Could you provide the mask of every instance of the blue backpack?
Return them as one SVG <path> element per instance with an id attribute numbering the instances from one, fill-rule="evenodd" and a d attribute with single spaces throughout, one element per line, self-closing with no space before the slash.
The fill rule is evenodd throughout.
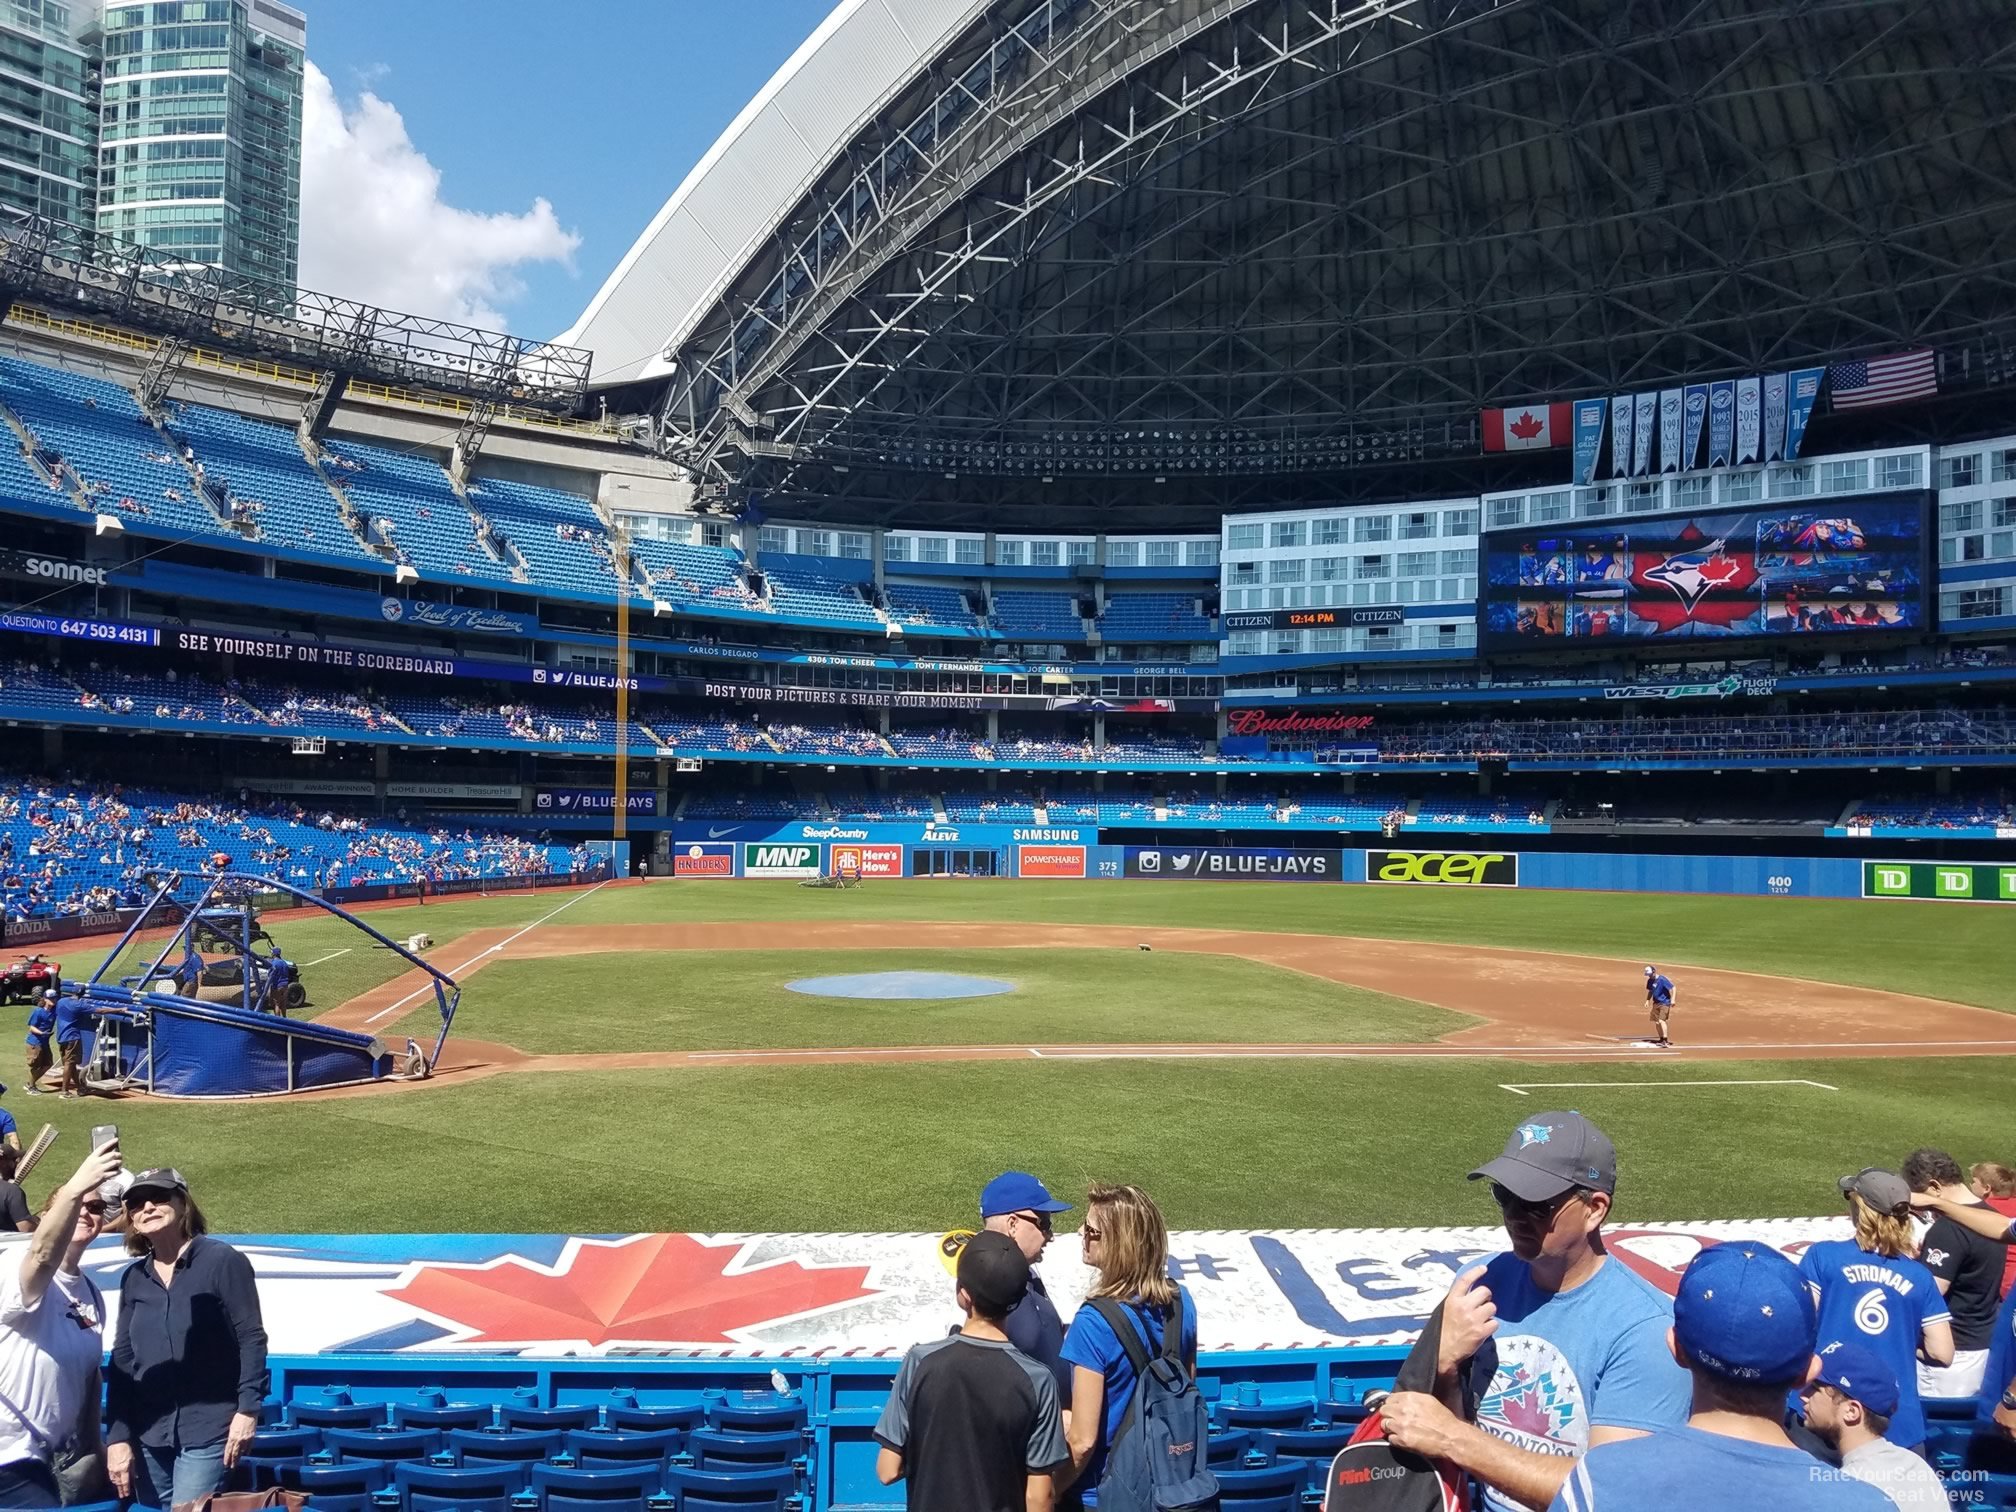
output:
<path id="1" fill-rule="evenodd" d="M 1217 1509 L 1220 1485 L 1207 1463 L 1208 1410 L 1181 1353 L 1184 1298 L 1180 1294 L 1165 1323 L 1161 1351 L 1151 1360 L 1126 1305 L 1107 1298 L 1088 1301 L 1119 1341 L 1136 1373 L 1135 1390 L 1110 1445 L 1097 1495 L 1100 1512 L 1182 1512 L 1186 1509 Z"/>

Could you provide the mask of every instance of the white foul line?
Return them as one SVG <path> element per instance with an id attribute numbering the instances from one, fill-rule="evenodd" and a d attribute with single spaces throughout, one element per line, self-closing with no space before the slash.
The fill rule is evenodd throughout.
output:
<path id="1" fill-rule="evenodd" d="M 609 884 L 605 881 L 577 894 L 542 917 L 525 926 L 505 940 L 478 953 L 448 972 L 450 976 L 467 969 L 485 956 L 500 952 L 507 946 Z M 431 978 L 429 984 L 418 989 L 366 1020 L 367 1024 L 374 1023 L 396 1012 L 433 990 L 436 985 Z"/>
<path id="2" fill-rule="evenodd" d="M 1804 1086 L 1837 1093 L 1838 1087 L 1806 1079 L 1759 1079 L 1755 1080 L 1675 1080 L 1653 1081 L 1594 1081 L 1506 1084 L 1498 1084 L 1500 1089 L 1521 1096 L 1530 1096 L 1530 1089 L 1581 1089 L 1615 1087 L 1652 1088 L 1750 1086 Z"/>
<path id="3" fill-rule="evenodd" d="M 316 960 L 304 963 L 303 968 L 315 966 L 334 959 L 344 954 L 350 953 L 350 948 L 346 947 Z"/>

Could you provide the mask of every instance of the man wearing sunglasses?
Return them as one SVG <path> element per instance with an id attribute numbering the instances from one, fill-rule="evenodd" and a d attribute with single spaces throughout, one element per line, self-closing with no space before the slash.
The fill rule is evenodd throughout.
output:
<path id="1" fill-rule="evenodd" d="M 1539 1113 L 1515 1129 L 1500 1156 L 1470 1173 L 1470 1179 L 1490 1181 L 1511 1249 L 1458 1278 L 1444 1302 L 1437 1393 L 1395 1393 L 1381 1413 L 1392 1442 L 1456 1464 L 1482 1481 L 1489 1512 L 1548 1508 L 1580 1456 L 1595 1445 L 1632 1438 L 1687 1422 L 1691 1383 L 1666 1346 L 1674 1311 L 1668 1299 L 1605 1252 L 1601 1236 L 1616 1184 L 1615 1150 L 1608 1137 L 1577 1112 Z M 1476 1402 L 1473 1422 L 1457 1415 L 1464 1401 Z"/>
<path id="2" fill-rule="evenodd" d="M 1068 1211 L 1072 1205 L 1056 1200 L 1041 1181 L 1026 1172 L 1008 1171 L 989 1182 L 981 1193 L 980 1207 L 984 1230 L 1003 1233 L 1013 1240 L 1032 1269 L 1027 1291 L 1006 1318 L 1002 1327 L 1015 1347 L 1050 1371 L 1058 1387 L 1060 1401 L 1068 1403 L 1071 1386 L 1071 1368 L 1061 1357 L 1064 1330 L 1061 1319 L 1034 1268 L 1053 1237 L 1053 1215 Z"/>

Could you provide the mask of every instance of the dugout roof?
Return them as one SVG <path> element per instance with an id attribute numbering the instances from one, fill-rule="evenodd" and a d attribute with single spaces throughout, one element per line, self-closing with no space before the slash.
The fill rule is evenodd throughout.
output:
<path id="1" fill-rule="evenodd" d="M 665 449 L 710 476 L 795 499 L 794 512 L 870 517 L 893 501 L 935 501 L 942 522 L 957 525 L 959 502 L 1017 507 L 1022 523 L 1097 498 L 1114 523 L 1194 524 L 1185 510 L 1229 503 L 1244 479 L 1330 478 L 1354 466 L 1475 458 L 1479 407 L 1625 391 L 1930 343 L 1978 342 L 2016 307 L 2016 33 L 1996 0 L 844 0 L 690 174 L 563 339 L 594 348 L 598 384 L 630 387 L 662 414 Z"/>

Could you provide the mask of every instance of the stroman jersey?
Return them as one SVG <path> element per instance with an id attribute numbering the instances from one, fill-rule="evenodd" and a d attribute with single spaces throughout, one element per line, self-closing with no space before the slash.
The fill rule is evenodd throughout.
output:
<path id="1" fill-rule="evenodd" d="M 1905 1449 L 1925 1441 L 1927 1431 L 1917 1387 L 1916 1356 L 1923 1329 L 1928 1324 L 1949 1321 L 1948 1307 L 1929 1269 L 1915 1259 L 1885 1257 L 1865 1251 L 1850 1239 L 1815 1243 L 1802 1256 L 1799 1267 L 1819 1300 L 1819 1345 L 1843 1339 L 1859 1341 L 1885 1362 L 1897 1378 L 1900 1400 L 1885 1437 Z"/>

